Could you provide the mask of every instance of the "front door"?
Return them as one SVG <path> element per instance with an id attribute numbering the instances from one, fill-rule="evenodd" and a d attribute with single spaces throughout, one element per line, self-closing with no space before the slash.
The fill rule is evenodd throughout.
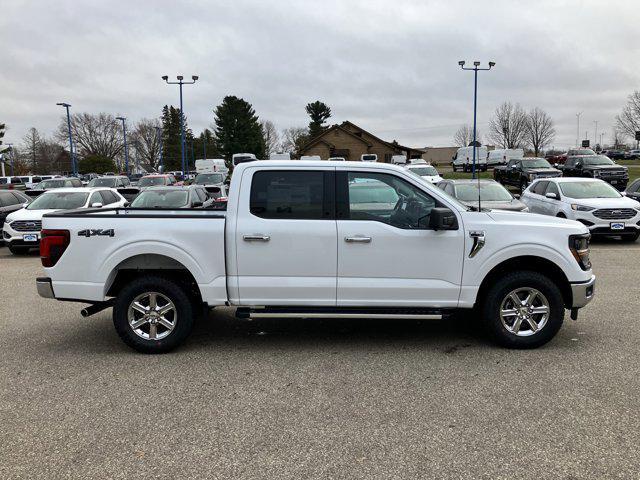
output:
<path id="1" fill-rule="evenodd" d="M 309 305 L 334 306 L 336 301 L 336 268 L 337 259 L 334 181 L 334 167 L 312 170 L 288 170 L 247 168 L 243 173 L 242 185 L 250 184 L 250 188 L 241 188 L 235 232 L 238 291 L 240 303 L 246 305 Z"/>
<path id="2" fill-rule="evenodd" d="M 464 236 L 460 216 L 458 230 L 435 231 L 428 228 L 429 215 L 432 208 L 446 205 L 406 178 L 393 174 L 337 167 L 336 176 L 337 200 L 338 277 L 337 304 L 341 306 L 388 306 L 457 307 L 460 291 L 464 250 Z"/>

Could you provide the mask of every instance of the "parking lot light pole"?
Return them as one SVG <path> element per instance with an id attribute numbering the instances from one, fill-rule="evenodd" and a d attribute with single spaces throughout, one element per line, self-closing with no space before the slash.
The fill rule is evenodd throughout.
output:
<path id="1" fill-rule="evenodd" d="M 180 75 L 176 77 L 178 81 L 177 82 L 168 80 L 168 76 L 166 75 L 162 76 L 162 78 L 166 83 L 171 85 L 175 84 L 179 85 L 180 109 L 181 140 L 181 162 L 183 174 L 185 173 L 185 139 L 184 124 L 183 101 L 183 97 L 182 86 L 188 84 L 193 84 L 197 81 L 199 77 L 195 75 L 192 76 L 192 81 L 183 81 L 184 77 Z"/>
<path id="2" fill-rule="evenodd" d="M 129 176 L 129 163 L 128 150 L 126 132 L 126 117 L 116 117 L 116 119 L 121 121 L 122 122 L 123 132 L 124 143 L 125 159 L 125 175 Z"/>
<path id="3" fill-rule="evenodd" d="M 580 113 L 576 113 L 577 123 L 577 130 L 576 143 L 576 147 L 577 149 L 580 145 L 580 116 L 581 116 L 583 112 L 578 112 Z"/>
<path id="4" fill-rule="evenodd" d="M 472 178 L 475 179 L 476 177 L 476 152 L 477 148 L 476 144 L 477 110 L 477 77 L 478 71 L 486 71 L 490 70 L 495 66 L 495 62 L 488 62 L 488 68 L 480 68 L 481 62 L 477 61 L 473 62 L 474 68 L 465 67 L 465 61 L 459 61 L 458 63 L 462 70 L 474 71 L 474 104 L 473 127 L 473 153 L 472 174 Z"/>
<path id="5" fill-rule="evenodd" d="M 71 106 L 69 103 L 61 102 L 56 104 L 56 105 L 64 107 L 66 109 L 66 113 L 68 126 L 68 131 L 70 151 L 70 155 L 72 170 L 74 177 L 77 173 L 77 161 L 73 145 L 72 134 L 69 109 Z"/>

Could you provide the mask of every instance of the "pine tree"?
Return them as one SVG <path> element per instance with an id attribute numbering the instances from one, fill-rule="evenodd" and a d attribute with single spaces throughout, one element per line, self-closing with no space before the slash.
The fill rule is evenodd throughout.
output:
<path id="1" fill-rule="evenodd" d="M 215 140 L 213 132 L 209 129 L 205 129 L 198 137 L 194 139 L 195 159 L 205 158 L 206 153 L 206 158 L 212 159 L 213 158 L 218 158 L 219 154 Z"/>
<path id="2" fill-rule="evenodd" d="M 163 150 L 163 161 L 165 171 L 170 170 L 177 170 L 182 168 L 181 161 L 181 137 L 180 114 L 180 109 L 172 106 L 164 105 L 162 112 Z M 193 139 L 193 132 L 188 128 L 187 117 L 184 115 L 185 141 L 185 163 L 191 158 L 188 149 L 190 143 Z"/>
<path id="3" fill-rule="evenodd" d="M 219 152 L 226 160 L 229 165 L 233 153 L 253 153 L 258 158 L 265 158 L 266 147 L 262 128 L 251 104 L 240 98 L 233 96 L 226 96 L 221 104 L 214 109 L 215 124 L 215 140 Z"/>
<path id="4" fill-rule="evenodd" d="M 310 138 L 314 138 L 328 128 L 324 123 L 327 119 L 331 117 L 331 108 L 321 101 L 316 101 L 306 105 L 306 111 L 311 119 L 308 129 Z"/>

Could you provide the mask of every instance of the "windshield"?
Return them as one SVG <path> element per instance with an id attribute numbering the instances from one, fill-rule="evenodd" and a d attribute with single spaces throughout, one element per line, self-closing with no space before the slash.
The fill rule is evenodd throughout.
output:
<path id="1" fill-rule="evenodd" d="M 522 163 L 523 167 L 528 168 L 552 168 L 548 161 L 542 158 L 528 159 L 524 158 L 526 159 L 522 159 Z"/>
<path id="2" fill-rule="evenodd" d="M 91 187 L 109 187 L 114 188 L 116 185 L 116 181 L 117 179 L 113 177 L 102 177 L 100 178 L 95 178 L 89 182 L 88 186 Z"/>
<path id="3" fill-rule="evenodd" d="M 513 198 L 509 192 L 501 185 L 497 183 L 490 183 L 480 182 L 480 199 L 486 201 L 511 201 Z M 455 184 L 455 190 L 456 198 L 461 201 L 470 202 L 477 202 L 478 198 L 478 183 L 469 183 L 467 184 Z"/>
<path id="4" fill-rule="evenodd" d="M 200 185 L 213 184 L 218 184 L 223 183 L 224 179 L 222 174 L 218 173 L 214 173 L 212 174 L 200 174 L 195 178 L 195 183 Z"/>
<path id="5" fill-rule="evenodd" d="M 559 183 L 562 194 L 570 198 L 578 199 L 601 198 L 620 198 L 621 196 L 616 189 L 607 183 L 600 181 L 594 181 L 590 182 L 575 182 Z"/>
<path id="6" fill-rule="evenodd" d="M 613 161 L 606 156 L 602 155 L 590 156 L 580 160 L 584 165 L 589 165 L 593 166 L 602 165 L 616 165 Z"/>
<path id="7" fill-rule="evenodd" d="M 30 204 L 26 208 L 30 210 L 61 209 L 73 209 L 83 207 L 87 201 L 88 193 L 84 192 L 47 192 L 39 196 Z"/>
<path id="8" fill-rule="evenodd" d="M 187 206 L 188 202 L 188 192 L 186 191 L 166 189 L 168 190 L 155 190 L 142 192 L 132 203 L 130 207 L 139 208 L 178 208 Z"/>
<path id="9" fill-rule="evenodd" d="M 154 186 L 162 186 L 166 184 L 166 181 L 165 177 L 144 177 L 139 180 L 138 185 L 139 187 Z"/>
<path id="10" fill-rule="evenodd" d="M 595 152 L 591 149 L 576 149 L 568 151 L 568 155 L 595 155 Z"/>
<path id="11" fill-rule="evenodd" d="M 37 189 L 47 189 L 60 188 L 64 187 L 65 181 L 63 180 L 47 180 L 42 182 L 41 182 L 34 188 Z"/>
<path id="12" fill-rule="evenodd" d="M 426 166 L 422 167 L 417 167 L 409 168 L 409 171 L 416 174 L 420 176 L 437 176 L 438 174 L 437 170 L 432 166 Z"/>

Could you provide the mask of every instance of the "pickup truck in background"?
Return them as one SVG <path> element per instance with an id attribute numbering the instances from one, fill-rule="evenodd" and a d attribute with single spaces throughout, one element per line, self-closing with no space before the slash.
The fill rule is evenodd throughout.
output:
<path id="1" fill-rule="evenodd" d="M 608 157 L 604 155 L 580 155 L 578 156 L 569 156 L 564 164 L 560 168 L 564 177 L 581 177 L 601 179 L 607 182 L 620 191 L 625 190 L 629 180 L 628 168 L 617 164 Z"/>
<path id="2" fill-rule="evenodd" d="M 525 158 L 513 158 L 504 166 L 496 166 L 494 169 L 494 179 L 504 185 L 509 185 L 519 187 L 522 193 L 532 181 L 539 178 L 549 178 L 562 176 L 562 172 L 550 165 L 548 161 L 542 158 L 530 157 Z"/>
<path id="3" fill-rule="evenodd" d="M 234 306 L 238 318 L 291 317 L 421 319 L 440 319 L 459 309 L 474 310 L 493 338 L 501 345 L 513 348 L 533 348 L 548 342 L 560 330 L 567 308 L 572 317 L 593 298 L 595 281 L 589 260 L 589 234 L 587 228 L 577 222 L 551 217 L 470 208 L 401 167 L 382 163 L 308 161 L 257 161 L 238 164 L 233 175 L 227 211 L 187 210 L 101 209 L 48 214 L 43 219 L 41 254 L 45 275 L 35 281 L 42 297 L 89 303 L 82 313 L 85 317 L 112 306 L 115 329 L 126 344 L 144 353 L 162 353 L 175 347 L 188 337 L 197 314 L 203 307 Z"/>

